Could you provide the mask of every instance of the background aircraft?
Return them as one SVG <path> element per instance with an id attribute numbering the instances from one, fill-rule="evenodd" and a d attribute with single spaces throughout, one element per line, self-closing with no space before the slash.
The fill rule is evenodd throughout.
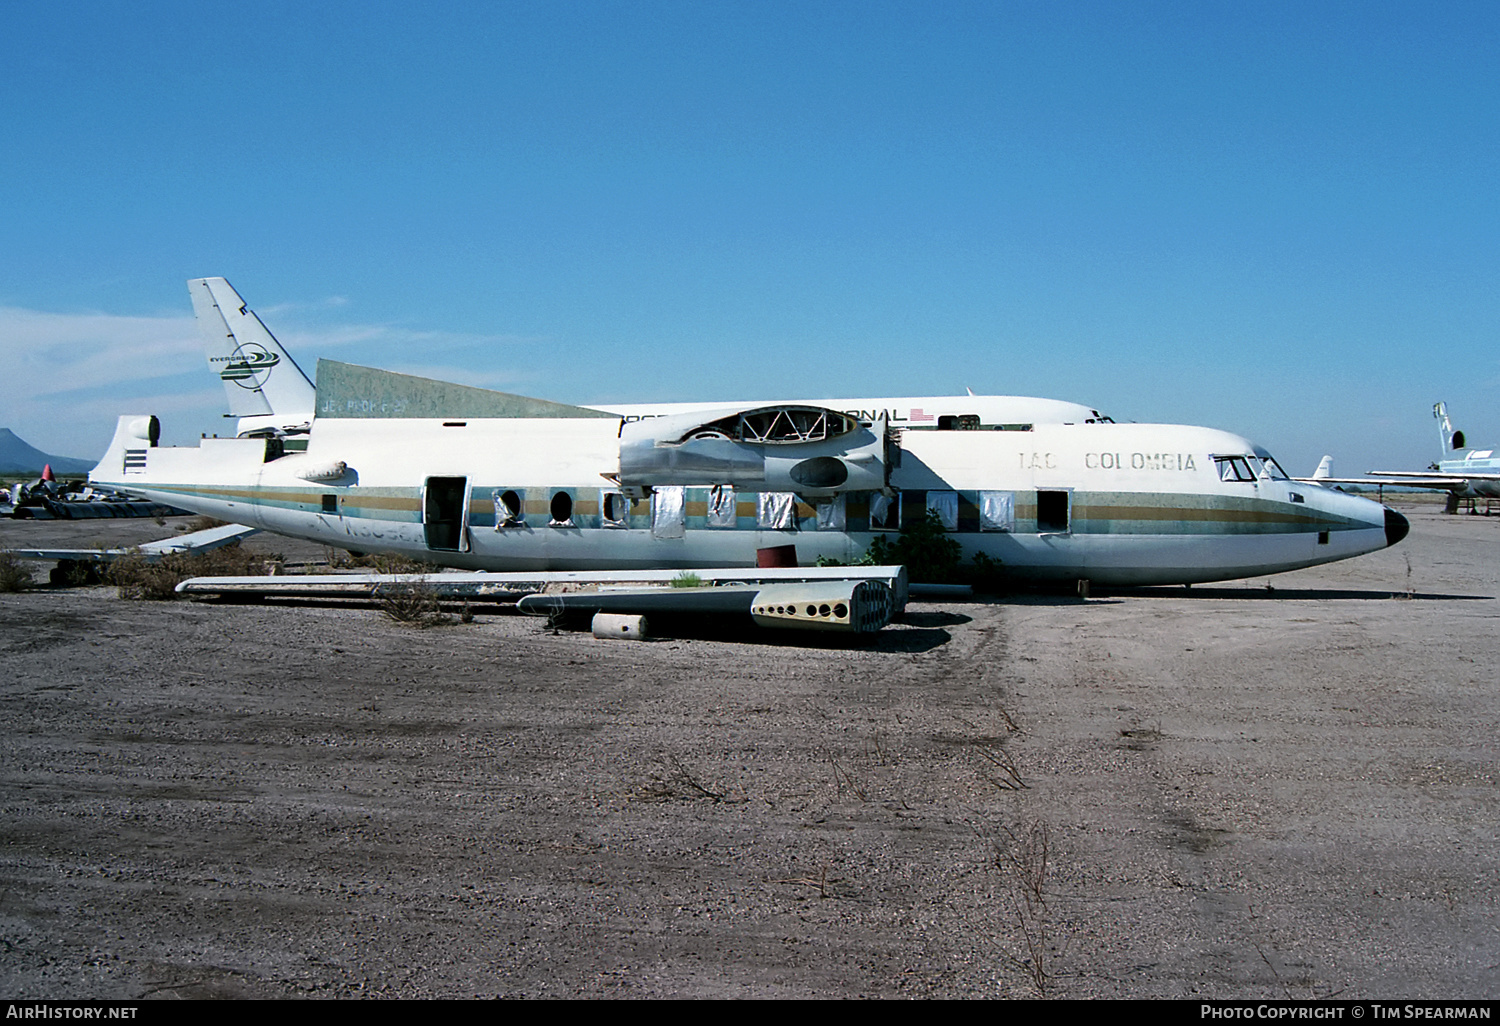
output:
<path id="1" fill-rule="evenodd" d="M 1430 471 L 1370 471 L 1366 478 L 1337 478 L 1330 476 L 1331 457 L 1325 456 L 1312 478 L 1300 478 L 1296 480 L 1328 485 L 1351 484 L 1364 486 L 1420 488 L 1446 491 L 1450 493 L 1446 511 L 1455 513 L 1461 500 L 1483 498 L 1489 499 L 1500 498 L 1500 459 L 1494 449 L 1469 449 L 1458 459 L 1440 459 Z M 1433 406 L 1433 413 L 1439 424 L 1442 455 L 1464 449 L 1466 441 L 1463 432 L 1453 428 L 1443 401 Z"/>

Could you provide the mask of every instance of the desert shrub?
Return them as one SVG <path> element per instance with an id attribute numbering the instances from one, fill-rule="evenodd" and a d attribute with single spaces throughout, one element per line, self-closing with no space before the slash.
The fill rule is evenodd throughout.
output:
<path id="1" fill-rule="evenodd" d="M 111 562 L 106 575 L 107 582 L 119 588 L 120 597 L 128 599 L 169 600 L 177 598 L 176 586 L 184 580 L 204 576 L 253 576 L 264 572 L 264 560 L 235 544 L 200 553 L 172 553 L 152 562 L 137 550 Z"/>
<path id="2" fill-rule="evenodd" d="M 99 562 L 75 560 L 60 560 L 49 574 L 50 584 L 71 588 L 88 586 L 101 583 L 106 564 Z"/>
<path id="3" fill-rule="evenodd" d="M 357 556 L 351 560 L 351 565 L 362 566 L 379 575 L 405 575 L 413 579 L 401 582 L 389 582 L 378 585 L 374 593 L 384 615 L 397 623 L 420 628 L 426 628 L 452 623 L 453 617 L 442 610 L 437 590 L 424 577 L 436 569 L 433 565 L 398 553 L 381 552 Z"/>
<path id="4" fill-rule="evenodd" d="M 857 558 L 848 563 L 833 557 L 825 556 L 819 556 L 816 560 L 814 565 L 818 567 L 865 566 L 879 565 L 871 554 L 871 550 L 868 550 Z"/>
<path id="5" fill-rule="evenodd" d="M 703 586 L 704 582 L 702 578 L 698 575 L 689 571 L 683 571 L 674 577 L 670 583 L 672 588 L 695 588 Z"/>
<path id="6" fill-rule="evenodd" d="M 359 558 L 347 550 L 330 547 L 324 547 L 324 562 L 328 570 L 352 569 L 359 564 Z M 317 572 L 323 572 L 320 568 Z"/>
<path id="7" fill-rule="evenodd" d="M 183 525 L 177 529 L 181 531 L 194 532 L 208 530 L 229 525 L 229 522 L 205 515 L 199 515 L 191 518 Z"/>
<path id="8" fill-rule="evenodd" d="M 962 548 L 944 527 L 936 511 L 928 510 L 925 517 L 904 529 L 893 543 L 883 534 L 876 537 L 871 543 L 867 552 L 874 565 L 906 565 L 910 581 L 928 583 L 951 583 L 957 581 Z"/>
<path id="9" fill-rule="evenodd" d="M 432 564 L 399 553 L 382 552 L 355 557 L 356 565 L 366 566 L 376 573 L 383 574 L 424 574 L 432 572 L 437 568 Z"/>
<path id="10" fill-rule="evenodd" d="M 1006 590 L 1007 582 L 1002 562 L 981 552 L 976 552 L 972 558 L 972 562 L 959 565 L 956 570 L 955 582 L 970 584 L 976 592 L 985 592 L 994 593 Z"/>
<path id="11" fill-rule="evenodd" d="M 33 582 L 29 566 L 9 551 L 0 551 L 0 592 L 15 593 L 31 588 Z"/>
<path id="12" fill-rule="evenodd" d="M 382 584 L 377 587 L 375 595 L 383 614 L 397 623 L 418 628 L 426 628 L 444 625 L 452 622 L 452 617 L 441 608 L 438 594 L 432 586 L 422 579 L 412 581 Z"/>

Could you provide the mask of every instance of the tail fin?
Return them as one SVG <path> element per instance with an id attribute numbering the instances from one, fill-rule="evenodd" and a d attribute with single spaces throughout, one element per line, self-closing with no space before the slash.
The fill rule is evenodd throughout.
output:
<path id="1" fill-rule="evenodd" d="M 1331 455 L 1324 455 L 1312 476 L 1313 480 L 1325 479 L 1331 477 L 1331 471 L 1332 459 Z"/>
<path id="2" fill-rule="evenodd" d="M 1445 403 L 1439 402 L 1434 405 L 1433 411 L 1435 418 L 1439 420 L 1442 448 L 1444 454 L 1466 448 L 1465 438 L 1462 431 L 1455 431 L 1451 424 L 1446 409 Z"/>
<path id="3" fill-rule="evenodd" d="M 316 405 L 314 385 L 224 278 L 191 279 L 188 284 L 210 367 L 223 381 L 231 417 L 252 418 L 251 427 L 281 428 L 310 422 Z"/>

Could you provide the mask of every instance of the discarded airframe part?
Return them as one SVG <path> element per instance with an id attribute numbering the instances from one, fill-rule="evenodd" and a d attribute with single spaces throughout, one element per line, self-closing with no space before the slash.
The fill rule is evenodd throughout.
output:
<path id="1" fill-rule="evenodd" d="M 776 568 L 797 567 L 796 547 L 794 543 L 785 545 L 764 547 L 757 549 L 757 568 Z"/>
<path id="2" fill-rule="evenodd" d="M 714 587 L 687 588 L 653 587 L 532 595 L 519 600 L 518 609 L 533 616 L 567 613 L 750 615 L 759 626 L 864 633 L 877 631 L 890 622 L 893 615 L 892 591 L 880 581 L 849 579 L 766 585 L 758 588 Z"/>
<path id="3" fill-rule="evenodd" d="M 855 419 L 832 410 L 797 405 L 744 410 L 706 422 L 703 411 L 627 422 L 620 428 L 620 484 L 632 490 L 658 486 L 729 486 L 748 491 L 783 491 L 824 498 L 843 491 L 880 490 L 887 486 L 886 423 L 882 416 L 874 427 L 861 427 Z"/>
<path id="4" fill-rule="evenodd" d="M 439 598 L 459 598 L 510 601 L 541 591 L 547 584 L 535 575 L 500 575 L 477 572 L 452 572 L 427 574 L 335 574 L 201 577 L 180 582 L 177 593 L 199 595 L 252 595 L 265 597 L 330 598 L 373 598 L 384 588 L 423 588 Z M 502 576 L 517 578 L 509 581 L 497 580 Z"/>
<path id="5" fill-rule="evenodd" d="M 550 418 L 618 420 L 616 415 L 592 409 L 429 379 L 334 361 L 319 359 L 316 371 L 317 419 L 401 419 L 436 418 L 451 421 L 488 418 Z"/>
<path id="6" fill-rule="evenodd" d="M 758 592 L 751 611 L 756 624 L 766 627 L 848 631 L 863 633 L 878 631 L 890 622 L 894 614 L 890 589 L 875 581 L 830 581 L 766 586 Z"/>
<path id="7" fill-rule="evenodd" d="M 23 559 L 87 562 L 109 562 L 127 555 L 139 554 L 152 563 L 171 553 L 194 553 L 207 551 L 237 542 L 259 532 L 258 528 L 230 524 L 128 548 L 95 549 L 23 549 L 11 550 L 15 557 Z"/>
<path id="8" fill-rule="evenodd" d="M 528 595 L 518 602 L 519 611 L 533 615 L 548 615 L 560 613 L 673 614 L 735 615 L 748 613 L 758 590 L 750 588 L 726 587 L 678 588 L 667 586 L 609 588 L 587 591 Z"/>
<path id="9" fill-rule="evenodd" d="M 162 503 L 143 501 L 107 501 L 97 500 L 77 502 L 42 499 L 14 507 L 10 515 L 13 519 L 64 520 L 137 518 L 191 515 L 189 511 Z"/>
<path id="10" fill-rule="evenodd" d="M 637 615 L 626 615 L 601 613 L 594 615 L 591 625 L 592 633 L 595 638 L 606 640 L 645 640 L 648 636 L 648 626 L 646 617 Z"/>
<path id="11" fill-rule="evenodd" d="M 302 468 L 297 471 L 297 476 L 307 481 L 335 481 L 345 477 L 348 472 L 347 464 L 343 461 L 314 464 Z"/>
<path id="12" fill-rule="evenodd" d="M 188 515 L 187 511 L 159 502 L 142 500 L 131 494 L 113 489 L 105 489 L 79 483 L 58 481 L 52 474 L 49 463 L 44 469 L 42 477 L 30 483 L 19 482 L 6 492 L 7 504 L 3 514 L 16 519 L 37 519 L 42 520 L 153 517 Z M 155 418 L 136 418 L 132 430 L 146 431 L 156 422 Z"/>
<path id="13" fill-rule="evenodd" d="M 186 594 L 234 594 L 297 597 L 369 597 L 381 584 L 420 583 L 442 597 L 487 598 L 502 601 L 539 593 L 552 584 L 615 586 L 633 584 L 669 586 L 686 573 L 720 589 L 753 596 L 755 590 L 772 583 L 875 580 L 890 589 L 897 613 L 905 607 L 909 587 L 905 566 L 761 568 L 704 568 L 685 570 L 481 572 L 454 571 L 404 575 L 340 574 L 192 578 L 178 585 L 178 592 Z"/>

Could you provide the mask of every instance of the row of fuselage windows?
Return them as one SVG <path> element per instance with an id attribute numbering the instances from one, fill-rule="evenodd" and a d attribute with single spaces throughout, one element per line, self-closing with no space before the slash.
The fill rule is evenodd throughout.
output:
<path id="1" fill-rule="evenodd" d="M 1007 491 L 912 490 L 889 496 L 877 492 L 846 493 L 825 499 L 806 499 L 787 492 L 736 493 L 731 487 L 707 488 L 663 487 L 655 489 L 649 500 L 632 501 L 620 491 L 602 490 L 594 494 L 564 489 L 495 489 L 491 492 L 493 519 L 486 515 L 485 490 L 475 490 L 470 522 L 476 527 L 511 528 L 649 528 L 663 537 L 683 528 L 780 530 L 897 531 L 929 518 L 947 532 L 991 531 L 1012 533 L 1018 529 L 1017 492 Z M 1034 506 L 1020 505 L 1020 530 L 1068 531 L 1072 494 L 1064 489 L 1020 494 L 1029 500 L 1035 494 Z"/>

